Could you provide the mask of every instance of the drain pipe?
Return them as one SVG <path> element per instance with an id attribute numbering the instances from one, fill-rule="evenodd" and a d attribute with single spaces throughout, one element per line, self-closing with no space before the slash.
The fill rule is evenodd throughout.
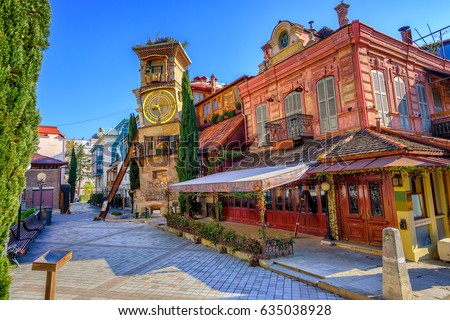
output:
<path id="1" fill-rule="evenodd" d="M 364 87 L 362 81 L 362 74 L 361 70 L 359 54 L 360 40 L 360 26 L 359 19 L 351 22 L 354 37 L 355 41 L 355 58 L 356 70 L 358 77 L 359 92 L 361 101 L 361 106 L 362 122 L 363 128 L 368 128 L 369 124 L 367 110 L 364 92 Z"/>

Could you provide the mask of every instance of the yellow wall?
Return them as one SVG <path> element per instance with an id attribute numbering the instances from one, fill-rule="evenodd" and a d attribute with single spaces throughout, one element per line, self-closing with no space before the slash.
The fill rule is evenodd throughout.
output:
<path id="1" fill-rule="evenodd" d="M 400 230 L 403 246 L 406 259 L 416 261 L 423 259 L 431 258 L 436 256 L 436 245 L 438 241 L 438 230 L 436 220 L 432 186 L 431 184 L 430 173 L 425 173 L 422 178 L 423 180 L 425 205 L 426 205 L 427 218 L 418 219 L 414 219 L 414 215 L 411 202 L 407 200 L 411 189 L 410 180 L 406 174 L 402 174 L 402 179 L 403 185 L 398 187 L 394 187 L 398 222 L 399 226 L 395 226 Z M 444 215 L 437 218 L 444 219 L 445 232 L 447 238 L 449 236 L 448 215 L 448 207 L 445 193 L 450 191 L 445 187 L 449 185 L 444 182 L 444 178 L 450 182 L 448 173 L 437 173 L 438 182 L 441 202 L 444 209 Z M 417 228 L 427 226 L 430 236 L 431 244 L 419 248 L 417 236 Z M 406 229 L 400 229 L 402 219 L 406 221 Z"/>

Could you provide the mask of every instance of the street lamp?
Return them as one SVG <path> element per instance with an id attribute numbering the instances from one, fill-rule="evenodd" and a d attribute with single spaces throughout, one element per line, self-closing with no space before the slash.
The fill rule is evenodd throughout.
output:
<path id="1" fill-rule="evenodd" d="M 42 172 L 37 175 L 38 184 L 40 192 L 39 212 L 38 215 L 39 220 L 42 220 L 42 203 L 43 201 L 42 196 L 42 192 L 43 186 L 45 183 L 46 178 L 46 174 Z"/>
<path id="2" fill-rule="evenodd" d="M 329 183 L 325 181 L 321 185 L 321 191 L 322 189 L 325 193 L 325 197 L 326 213 L 326 222 L 327 232 L 325 236 L 324 240 L 329 241 L 330 241 L 334 240 L 331 234 L 330 220 L 329 218 L 328 199 L 328 191 L 329 191 L 331 187 L 330 183 Z"/>

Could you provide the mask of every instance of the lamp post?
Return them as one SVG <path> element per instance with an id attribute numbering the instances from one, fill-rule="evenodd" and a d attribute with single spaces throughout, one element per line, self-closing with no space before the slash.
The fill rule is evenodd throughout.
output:
<path id="1" fill-rule="evenodd" d="M 45 183 L 46 178 L 46 174 L 42 172 L 37 175 L 38 184 L 40 192 L 39 210 L 38 216 L 39 220 L 42 220 L 42 203 L 43 201 L 42 196 L 42 192 L 43 186 Z"/>
<path id="2" fill-rule="evenodd" d="M 21 201 L 22 197 L 20 195 L 19 200 L 19 207 L 18 211 L 17 228 L 17 239 L 21 240 L 20 239 L 20 229 L 21 213 Z"/>
<path id="3" fill-rule="evenodd" d="M 321 191 L 322 189 L 325 193 L 326 214 L 326 222 L 327 232 L 325 236 L 324 240 L 329 241 L 330 241 L 334 240 L 331 234 L 330 220 L 329 217 L 328 198 L 328 191 L 329 191 L 331 187 L 330 183 L 329 183 L 325 181 L 321 185 Z"/>

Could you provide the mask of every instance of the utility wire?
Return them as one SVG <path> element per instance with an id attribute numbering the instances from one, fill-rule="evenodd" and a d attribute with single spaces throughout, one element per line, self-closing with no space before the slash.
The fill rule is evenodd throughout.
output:
<path id="1" fill-rule="evenodd" d="M 79 121 L 70 123 L 61 124 L 57 125 L 58 127 L 67 126 L 84 123 L 93 121 L 110 117 L 120 114 L 125 111 L 128 110 L 130 110 L 130 108 L 126 108 L 110 114 L 100 116 L 95 118 L 84 120 Z"/>

